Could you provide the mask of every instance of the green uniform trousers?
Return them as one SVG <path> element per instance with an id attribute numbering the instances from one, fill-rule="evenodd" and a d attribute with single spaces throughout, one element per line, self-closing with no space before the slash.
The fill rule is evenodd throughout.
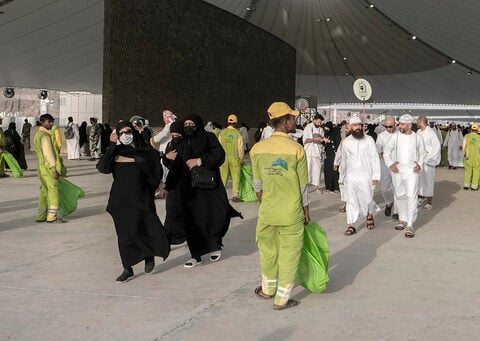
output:
<path id="1" fill-rule="evenodd" d="M 260 256 L 260 261 L 262 276 L 262 291 L 268 295 L 275 295 L 274 304 L 278 305 L 282 305 L 286 304 L 289 298 L 296 279 L 299 261 L 303 245 L 304 223 L 301 221 L 294 225 L 280 226 L 262 224 L 259 219 L 256 229 L 256 241 Z"/>
<path id="2" fill-rule="evenodd" d="M 465 171 L 464 180 L 464 187 L 470 187 L 473 189 L 478 189 L 478 187 L 480 179 L 480 161 L 475 159 L 464 159 L 464 167 Z"/>
<path id="3" fill-rule="evenodd" d="M 54 177 L 51 170 L 43 166 L 39 166 L 38 172 L 41 183 L 40 191 L 40 195 L 38 203 L 38 212 L 36 218 L 37 221 L 55 221 L 57 218 L 57 213 L 59 204 L 58 181 Z"/>
<path id="4" fill-rule="evenodd" d="M 220 168 L 220 173 L 223 184 L 226 186 L 229 176 L 231 176 L 232 180 L 232 197 L 239 197 L 240 186 L 240 182 L 241 164 L 240 160 L 237 156 L 232 158 L 227 158 Z"/>

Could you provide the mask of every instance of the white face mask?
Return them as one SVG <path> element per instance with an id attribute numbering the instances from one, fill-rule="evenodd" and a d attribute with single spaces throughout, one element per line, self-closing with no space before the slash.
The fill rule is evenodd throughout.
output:
<path id="1" fill-rule="evenodd" d="M 119 137 L 119 141 L 124 145 L 131 145 L 133 141 L 133 134 L 123 134 Z"/>

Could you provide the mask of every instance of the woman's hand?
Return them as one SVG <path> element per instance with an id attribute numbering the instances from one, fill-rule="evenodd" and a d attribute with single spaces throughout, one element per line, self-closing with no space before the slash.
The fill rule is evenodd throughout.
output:
<path id="1" fill-rule="evenodd" d="M 186 164 L 190 170 L 194 167 L 199 166 L 201 166 L 201 160 L 200 158 L 196 158 L 194 159 L 190 159 L 186 161 Z"/>
<path id="2" fill-rule="evenodd" d="M 114 129 L 110 135 L 109 139 L 110 139 L 111 142 L 117 143 L 118 137 L 118 136 L 115 129 Z"/>
<path id="3" fill-rule="evenodd" d="M 169 152 L 165 155 L 167 159 L 171 160 L 175 160 L 177 155 L 177 151 L 175 150 L 173 150 Z"/>

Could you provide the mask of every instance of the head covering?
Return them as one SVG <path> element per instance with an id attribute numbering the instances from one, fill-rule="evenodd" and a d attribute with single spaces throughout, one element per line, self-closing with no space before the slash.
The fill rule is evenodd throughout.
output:
<path id="1" fill-rule="evenodd" d="M 164 110 L 163 113 L 163 118 L 165 123 L 167 124 L 173 122 L 177 117 L 177 116 L 173 114 L 174 113 L 169 110 Z"/>
<path id="2" fill-rule="evenodd" d="M 183 126 L 184 123 L 181 121 L 175 121 L 171 123 L 170 128 L 170 133 L 178 133 L 183 135 L 184 131 Z"/>
<path id="3" fill-rule="evenodd" d="M 204 127 L 203 121 L 202 119 L 199 115 L 193 114 L 189 114 L 184 118 L 184 122 L 188 120 L 192 121 L 194 122 L 197 129 L 196 132 L 199 133 L 200 131 L 204 131 L 203 127 Z"/>
<path id="4" fill-rule="evenodd" d="M 129 127 L 132 131 L 133 137 L 133 141 L 134 145 L 138 148 L 142 148 L 146 146 L 146 144 L 144 140 L 141 136 L 139 132 L 134 128 L 132 123 L 128 121 L 124 120 L 122 120 L 117 124 L 115 129 L 117 136 L 119 136 L 118 134 L 121 129 L 125 127 Z"/>
<path id="5" fill-rule="evenodd" d="M 408 114 L 403 114 L 405 115 L 400 116 L 399 123 L 413 123 L 414 121 L 414 120 L 412 116 Z"/>
<path id="6" fill-rule="evenodd" d="M 299 112 L 290 108 L 288 104 L 284 102 L 273 102 L 267 110 L 270 119 L 273 119 L 282 117 L 289 114 L 294 116 L 298 116 Z"/>
<path id="7" fill-rule="evenodd" d="M 475 122 L 471 124 L 471 130 L 474 132 L 478 132 L 479 130 L 479 124 Z"/>
<path id="8" fill-rule="evenodd" d="M 130 117 L 130 122 L 143 127 L 145 124 L 145 119 L 142 117 L 137 115 Z"/>
<path id="9" fill-rule="evenodd" d="M 353 116 L 349 119 L 349 124 L 355 124 L 362 123 L 362 122 L 359 116 L 355 115 Z"/>
<path id="10" fill-rule="evenodd" d="M 16 130 L 16 123 L 14 122 L 10 122 L 8 128 L 10 130 Z"/>
<path id="11" fill-rule="evenodd" d="M 238 119 L 236 115 L 234 114 L 230 114 L 228 117 L 228 123 L 237 123 L 238 121 Z"/>
<path id="12" fill-rule="evenodd" d="M 325 127 L 329 129 L 331 132 L 333 129 L 333 123 L 330 121 L 329 121 L 325 123 L 324 126 Z"/>

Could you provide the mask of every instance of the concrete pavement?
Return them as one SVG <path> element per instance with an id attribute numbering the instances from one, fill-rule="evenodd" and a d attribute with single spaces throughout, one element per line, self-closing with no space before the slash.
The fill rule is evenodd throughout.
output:
<path id="1" fill-rule="evenodd" d="M 112 176 L 97 173 L 94 162 L 65 160 L 69 175 L 68 179 L 85 190 L 86 197 L 80 200 L 78 210 L 68 217 L 65 224 L 34 223 L 39 188 L 35 159 L 31 153 L 28 158 L 30 168 L 23 178 L 0 179 L 0 340 L 332 340 L 477 340 L 480 332 L 480 250 L 479 214 L 480 192 L 462 191 L 463 170 L 438 169 L 433 211 L 421 211 L 417 223 L 417 236 L 412 239 L 405 238 L 401 232 L 394 230 L 395 222 L 383 216 L 383 212 L 376 216 L 376 228 L 370 232 L 363 224 L 357 234 L 349 237 L 342 235 L 346 225 L 345 215 L 339 212 L 339 193 L 312 193 L 311 217 L 326 229 L 328 234 L 331 254 L 330 269 L 330 283 L 326 292 L 314 294 L 297 285 L 293 296 L 302 302 L 298 307 L 279 312 L 272 310 L 272 302 L 258 299 L 252 291 L 260 282 L 258 254 L 255 242 L 257 203 L 232 204 L 244 215 L 245 219 L 234 218 L 224 241 L 225 247 L 220 261 L 214 264 L 205 259 L 202 265 L 192 269 L 185 269 L 182 264 L 190 257 L 186 246 L 175 247 L 166 262 L 158 258 L 155 273 L 150 275 L 143 274 L 143 263 L 135 266 L 135 279 L 122 285 L 114 282 L 121 269 L 112 219 L 105 211 Z M 164 200 L 157 200 L 157 209 L 162 222 L 165 215 Z"/>

